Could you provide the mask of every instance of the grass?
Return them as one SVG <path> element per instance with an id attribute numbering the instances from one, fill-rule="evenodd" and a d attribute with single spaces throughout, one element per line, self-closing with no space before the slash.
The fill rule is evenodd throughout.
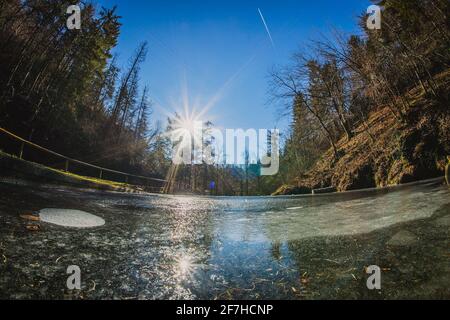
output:
<path id="1" fill-rule="evenodd" d="M 91 182 L 97 184 L 104 185 L 121 188 L 131 188 L 135 186 L 128 184 L 120 182 L 116 182 L 114 181 L 97 178 L 87 176 L 83 176 L 73 173 L 48 167 L 46 167 L 47 169 L 58 173 L 68 177 L 82 181 L 86 181 Z"/>
<path id="2" fill-rule="evenodd" d="M 0 151 L 0 162 L 3 157 L 5 160 L 5 166 L 10 166 L 11 171 L 24 174 L 25 177 L 33 177 L 43 181 L 47 181 L 73 185 L 75 183 L 90 188 L 97 188 L 102 189 L 104 188 L 114 190 L 137 190 L 136 186 L 130 184 L 97 178 L 79 175 L 74 173 L 52 168 L 41 164 L 21 159 L 14 155 Z"/>

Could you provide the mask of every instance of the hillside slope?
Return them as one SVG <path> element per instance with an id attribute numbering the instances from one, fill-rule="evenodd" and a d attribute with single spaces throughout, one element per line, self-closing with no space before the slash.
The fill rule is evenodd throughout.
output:
<path id="1" fill-rule="evenodd" d="M 313 189 L 333 187 L 339 192 L 358 189 L 394 185 L 440 176 L 444 174 L 447 155 L 450 155 L 450 108 L 449 104 L 450 70 L 436 77 L 442 99 L 437 101 L 430 97 L 426 97 L 421 90 L 417 88 L 409 92 L 406 97 L 410 102 L 410 107 L 407 113 L 407 124 L 399 124 L 387 106 L 382 106 L 375 112 L 371 114 L 366 124 L 361 124 L 355 131 L 354 137 L 348 141 L 343 137 L 337 144 L 341 157 L 336 161 L 330 148 L 308 173 L 294 178 L 291 185 L 280 187 L 273 195 L 308 193 Z"/>

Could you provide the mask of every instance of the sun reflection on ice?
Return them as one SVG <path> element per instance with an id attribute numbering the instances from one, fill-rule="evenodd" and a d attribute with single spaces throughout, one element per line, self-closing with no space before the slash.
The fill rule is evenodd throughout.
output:
<path id="1" fill-rule="evenodd" d="M 181 281 L 184 280 L 192 278 L 195 270 L 195 262 L 192 256 L 188 254 L 184 253 L 181 256 L 176 259 L 175 270 L 175 278 L 176 278 Z"/>

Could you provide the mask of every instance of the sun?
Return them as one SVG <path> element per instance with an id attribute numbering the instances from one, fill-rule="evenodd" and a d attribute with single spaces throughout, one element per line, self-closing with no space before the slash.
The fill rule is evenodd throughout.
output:
<path id="1" fill-rule="evenodd" d="M 161 110 L 167 115 L 168 123 L 167 129 L 163 136 L 168 138 L 172 145 L 172 163 L 166 176 L 167 182 L 163 189 L 163 193 L 169 193 L 173 190 L 176 178 L 181 164 L 196 164 L 202 161 L 203 156 L 202 152 L 207 134 L 205 129 L 211 126 L 214 120 L 213 116 L 209 114 L 209 110 L 221 99 L 225 90 L 229 85 L 231 81 L 230 79 L 212 98 L 205 101 L 202 97 L 196 97 L 192 103 L 188 91 L 186 82 L 184 83 L 180 96 L 169 98 L 170 108 L 164 108 L 160 105 Z"/>
<path id="2" fill-rule="evenodd" d="M 172 140 L 177 142 L 181 148 L 189 144 L 198 145 L 202 143 L 203 138 L 202 127 L 203 121 L 200 116 L 194 113 L 182 115 L 176 113 L 171 120 L 171 122 L 169 134 Z"/>
<path id="3" fill-rule="evenodd" d="M 185 112 L 181 114 L 176 112 L 173 116 L 169 117 L 169 124 L 168 131 L 166 134 L 171 141 L 173 146 L 172 155 L 172 164 L 166 176 L 166 180 L 168 181 L 164 187 L 164 193 L 170 193 L 172 189 L 178 173 L 180 163 L 192 163 L 196 161 L 198 154 L 195 150 L 201 149 L 203 145 L 203 135 L 201 115 L 196 113 L 195 110 L 190 112 L 188 108 L 185 108 Z"/>
<path id="4" fill-rule="evenodd" d="M 191 114 L 187 114 L 179 116 L 178 114 L 175 115 L 174 120 L 174 125 L 175 129 L 182 130 L 191 134 L 194 134 L 196 128 L 196 124 L 201 123 L 202 121 L 199 116 L 193 112 Z"/>
<path id="5" fill-rule="evenodd" d="M 185 119 L 181 119 L 180 122 L 180 127 L 186 131 L 191 133 L 192 134 L 194 132 L 195 128 L 195 121 L 191 119 L 187 118 Z"/>

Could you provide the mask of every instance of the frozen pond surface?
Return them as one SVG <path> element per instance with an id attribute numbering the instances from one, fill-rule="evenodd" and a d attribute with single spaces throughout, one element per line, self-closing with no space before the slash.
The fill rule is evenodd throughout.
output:
<path id="1" fill-rule="evenodd" d="M 390 190 L 376 190 L 343 194 L 300 197 L 222 198 L 120 194 L 52 187 L 17 186 L 0 183 L 0 299 L 229 299 L 331 299 L 450 298 L 450 240 L 450 190 L 441 182 L 429 182 L 418 185 L 401 187 Z M 91 213 L 103 220 L 94 220 L 101 225 L 87 230 L 42 223 L 36 231 L 27 230 L 27 222 L 19 217 L 22 213 L 41 210 L 45 208 L 73 209 Z M 382 291 L 367 290 L 365 267 L 376 264 L 382 268 Z M 82 291 L 69 291 L 66 287 L 66 270 L 72 264 L 81 268 Z M 52 219 L 61 219 L 53 210 Z"/>

